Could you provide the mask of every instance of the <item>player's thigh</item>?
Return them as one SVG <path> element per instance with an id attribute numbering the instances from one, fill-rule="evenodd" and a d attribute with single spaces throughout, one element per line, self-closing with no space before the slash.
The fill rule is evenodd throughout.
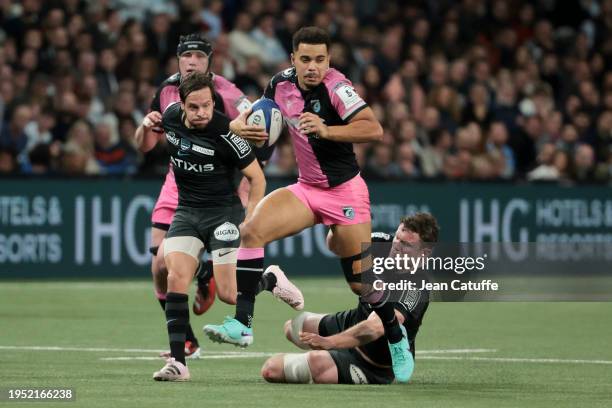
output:
<path id="1" fill-rule="evenodd" d="M 155 247 L 159 247 L 166 236 L 167 232 L 168 231 L 154 226 L 152 227 L 151 228 L 151 241 L 150 245 L 152 248 Z"/>
<path id="2" fill-rule="evenodd" d="M 329 352 L 325 350 L 317 350 L 315 351 L 311 351 L 307 353 L 307 359 L 313 381 L 319 384 L 337 384 L 339 379 L 337 366 Z"/>
<path id="3" fill-rule="evenodd" d="M 152 256 L 152 272 L 154 276 L 158 275 L 161 272 L 165 272 L 165 266 L 163 254 L 163 241 L 166 237 L 167 231 L 156 227 L 151 227 L 151 241 L 150 248 Z M 165 273 L 164 278 L 165 280 Z"/>
<path id="4" fill-rule="evenodd" d="M 333 359 L 337 375 L 337 382 L 341 384 L 388 384 L 392 382 L 394 378 L 391 368 L 386 368 L 376 367 L 364 360 L 355 349 L 343 349 L 341 350 L 330 350 L 328 355 Z"/>
<path id="5" fill-rule="evenodd" d="M 195 273 L 199 261 L 198 258 L 189 253 L 178 251 L 173 251 L 166 254 L 165 258 L 168 269 L 168 292 L 186 293 Z"/>
<path id="6" fill-rule="evenodd" d="M 316 218 L 312 211 L 301 202 L 291 191 L 286 188 L 280 188 L 267 195 L 258 205 L 254 211 L 253 215 L 249 221 L 243 225 L 243 240 L 249 236 L 254 236 L 260 241 L 267 243 L 292 235 L 316 224 Z"/>
<path id="7" fill-rule="evenodd" d="M 348 225 L 332 225 L 327 240 L 329 248 L 337 255 L 340 257 L 348 257 L 360 254 L 363 250 L 364 243 L 368 246 L 371 241 L 371 222 Z"/>

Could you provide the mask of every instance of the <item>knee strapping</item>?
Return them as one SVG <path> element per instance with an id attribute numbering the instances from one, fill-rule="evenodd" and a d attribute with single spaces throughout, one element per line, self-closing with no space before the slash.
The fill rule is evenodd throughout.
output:
<path id="1" fill-rule="evenodd" d="M 286 383 L 294 383 L 305 384 L 312 383 L 313 381 L 306 353 L 290 353 L 283 356 L 283 366 Z"/>
<path id="2" fill-rule="evenodd" d="M 299 337 L 299 332 L 303 330 L 303 325 L 305 320 L 311 316 L 315 315 L 315 313 L 307 312 L 303 312 L 291 320 L 290 336 L 294 344 L 296 344 L 299 348 L 304 349 L 309 351 L 310 347 L 301 341 Z"/>
<path id="3" fill-rule="evenodd" d="M 371 253 L 370 249 L 366 249 L 366 250 L 356 255 L 351 256 L 340 259 L 342 269 L 345 276 L 346 281 L 350 283 L 358 283 L 362 282 L 363 271 L 364 272 L 368 270 L 362 266 L 362 270 L 358 273 L 354 273 L 353 268 L 353 263 L 363 259 L 369 257 Z"/>

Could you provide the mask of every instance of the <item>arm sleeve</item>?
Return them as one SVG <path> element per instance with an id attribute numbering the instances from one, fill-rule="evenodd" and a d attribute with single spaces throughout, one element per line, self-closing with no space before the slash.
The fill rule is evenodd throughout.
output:
<path id="1" fill-rule="evenodd" d="M 222 148 L 221 150 L 225 161 L 241 170 L 245 168 L 257 159 L 249 143 L 245 140 L 230 132 L 222 137 L 225 143 L 221 143 Z"/>
<path id="2" fill-rule="evenodd" d="M 329 96 L 332 103 L 338 114 L 344 121 L 348 122 L 357 113 L 368 106 L 366 102 L 361 98 L 352 85 L 350 81 L 346 79 L 337 83 L 332 89 Z"/>

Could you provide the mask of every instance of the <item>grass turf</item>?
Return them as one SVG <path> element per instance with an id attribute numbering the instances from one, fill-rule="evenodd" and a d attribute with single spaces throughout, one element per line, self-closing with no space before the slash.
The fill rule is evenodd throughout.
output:
<path id="1" fill-rule="evenodd" d="M 65 403 L 71 406 L 96 407 L 191 407 L 277 407 L 350 407 L 394 406 L 435 407 L 608 407 L 612 405 L 612 328 L 610 324 L 611 303 L 432 303 L 417 339 L 417 351 L 460 349 L 490 349 L 495 351 L 480 353 L 418 354 L 415 373 L 410 384 L 385 386 L 309 385 L 267 384 L 258 374 L 266 356 L 229 358 L 218 353 L 242 351 L 231 346 L 210 343 L 201 333 L 202 324 L 220 322 L 225 315 L 233 313 L 233 308 L 217 302 L 205 316 L 192 316 L 192 323 L 208 358 L 188 362 L 193 380 L 187 383 L 156 383 L 150 376 L 163 365 L 163 360 L 105 360 L 118 357 L 156 357 L 156 349 L 165 349 L 167 342 L 163 315 L 148 281 L 73 281 L 69 282 L 0 282 L 0 350 L 3 356 L 0 366 L 0 387 L 70 387 L 76 389 L 76 402 Z M 256 306 L 255 343 L 247 352 L 298 352 L 282 335 L 282 323 L 297 313 L 266 294 L 259 296 Z M 306 309 L 315 312 L 339 311 L 354 306 L 355 299 L 341 279 L 297 279 L 306 299 Z M 59 351 L 10 349 L 15 346 L 22 347 L 36 346 L 80 349 Z M 17 405 L 39 407 L 50 404 L 36 402 Z M 557 360 L 596 360 L 601 363 L 562 361 Z M 534 361 L 509 361 L 496 358 L 530 359 Z M 86 352 L 84 348 L 118 349 Z M 150 350 L 128 352 L 124 349 Z"/>

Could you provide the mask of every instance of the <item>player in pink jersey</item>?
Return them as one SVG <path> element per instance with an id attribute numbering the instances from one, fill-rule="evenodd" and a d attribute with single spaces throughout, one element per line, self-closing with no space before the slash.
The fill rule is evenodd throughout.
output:
<path id="1" fill-rule="evenodd" d="M 411 355 L 408 342 L 400 327 L 391 304 L 381 301 L 381 294 L 362 282 L 362 273 L 371 268 L 370 242 L 371 228 L 370 206 L 368 189 L 360 175 L 352 144 L 382 140 L 383 129 L 373 113 L 342 73 L 330 67 L 329 45 L 330 39 L 326 31 L 316 27 L 304 27 L 293 35 L 292 67 L 275 75 L 265 89 L 264 96 L 274 100 L 278 104 L 287 123 L 293 143 L 299 170 L 298 183 L 279 189 L 266 196 L 259 204 L 253 217 L 241 227 L 242 242 L 238 252 L 237 271 L 238 298 L 235 317 L 227 319 L 222 325 L 207 325 L 204 329 L 211 339 L 246 346 L 253 341 L 252 321 L 257 284 L 263 271 L 264 246 L 268 243 L 296 233 L 320 223 L 330 226 L 328 241 L 330 249 L 341 258 L 341 266 L 350 288 L 372 307 L 383 323 L 393 362 L 395 377 L 401 383 L 409 380 Z M 257 131 L 246 125 L 246 115 L 241 114 L 230 125 L 231 131 L 242 136 L 251 136 Z"/>
<path id="2" fill-rule="evenodd" d="M 142 151 L 149 151 L 155 146 L 163 132 L 157 125 L 163 113 L 170 105 L 180 102 L 178 88 L 182 79 L 194 72 L 208 72 L 213 50 L 209 41 L 197 34 L 182 36 L 177 48 L 179 72 L 171 76 L 160 85 L 150 106 L 150 112 L 136 132 L 135 138 Z M 152 215 L 151 243 L 152 263 L 151 267 L 156 295 L 163 309 L 165 309 L 168 272 L 163 258 L 163 241 L 173 219 L 178 203 L 178 191 L 172 166 L 170 166 Z M 198 287 L 193 308 L 194 313 L 202 314 L 211 306 L 215 298 L 215 289 L 221 300 L 235 304 L 235 278 L 233 274 L 216 276 L 212 279 L 212 265 L 210 261 L 201 265 L 198 274 Z M 215 109 L 233 119 L 241 112 L 249 112 L 251 104 L 245 95 L 232 83 L 223 77 L 210 72 L 215 90 L 214 98 Z M 193 358 L 199 357 L 199 344 L 189 324 L 187 331 L 185 351 L 187 356 Z M 254 149 L 259 162 L 267 161 L 273 150 L 269 149 Z M 260 141 L 266 138 L 266 134 L 249 137 L 253 141 Z M 241 198 L 244 203 L 249 192 L 241 187 Z M 266 284 L 265 288 L 273 292 L 280 289 Z M 146 131 L 151 128 L 152 132 Z"/>

